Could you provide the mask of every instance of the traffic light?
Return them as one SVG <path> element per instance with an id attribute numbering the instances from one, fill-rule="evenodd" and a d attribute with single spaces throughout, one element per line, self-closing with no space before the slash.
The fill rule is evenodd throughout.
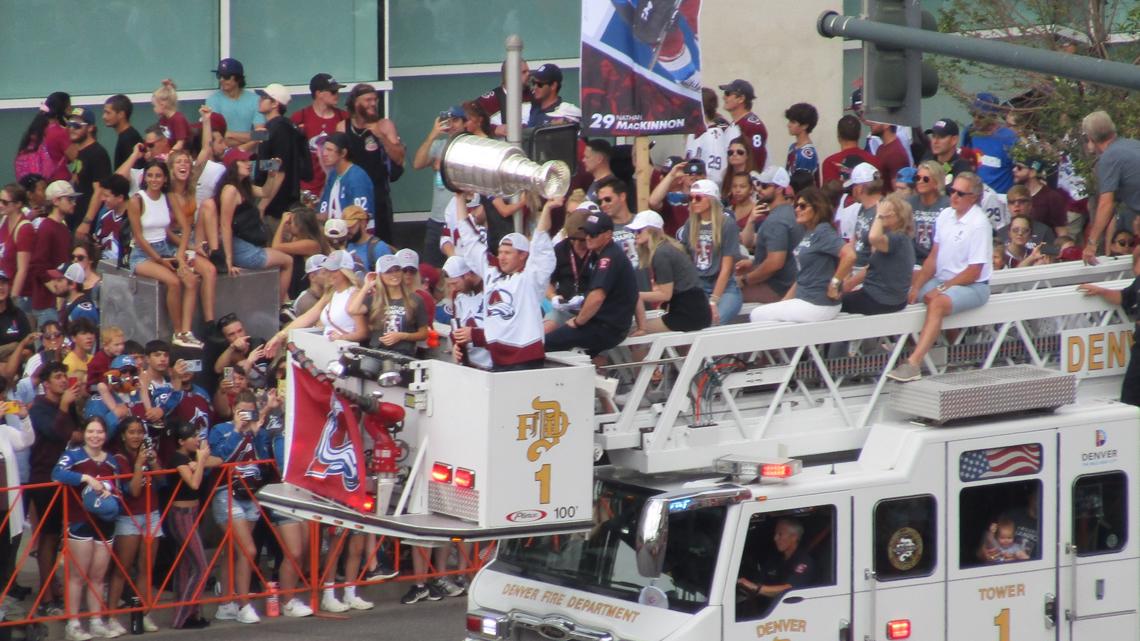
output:
<path id="1" fill-rule="evenodd" d="M 906 126 L 922 126 L 921 99 L 934 96 L 938 88 L 937 70 L 928 62 L 922 62 L 922 51 L 878 44 L 868 41 L 863 42 L 863 83 L 864 117 L 868 120 Z M 920 0 L 864 0 L 864 13 L 867 20 L 881 24 L 937 31 L 935 17 L 929 12 L 922 10 Z"/>

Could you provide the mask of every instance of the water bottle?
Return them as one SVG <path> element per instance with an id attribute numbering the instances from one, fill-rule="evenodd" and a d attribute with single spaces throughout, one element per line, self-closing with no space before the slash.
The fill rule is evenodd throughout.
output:
<path id="1" fill-rule="evenodd" d="M 278 592 L 278 583 L 274 581 L 267 582 L 268 596 L 266 600 L 266 614 L 270 617 L 276 617 L 280 616 L 280 604 Z"/>
<path id="2" fill-rule="evenodd" d="M 143 624 L 144 613 L 142 610 L 142 602 L 140 597 L 134 596 L 131 600 L 131 606 L 132 610 L 130 614 L 130 633 L 134 635 L 140 635 L 144 633 L 144 622 Z"/>

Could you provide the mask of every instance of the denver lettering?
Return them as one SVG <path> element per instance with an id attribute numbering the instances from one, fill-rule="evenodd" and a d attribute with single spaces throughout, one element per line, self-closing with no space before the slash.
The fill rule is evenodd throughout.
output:
<path id="1" fill-rule="evenodd" d="M 779 619 L 772 621 L 768 621 L 758 624 L 756 628 L 757 637 L 762 637 L 779 633 L 806 632 L 806 620 L 794 619 Z"/>

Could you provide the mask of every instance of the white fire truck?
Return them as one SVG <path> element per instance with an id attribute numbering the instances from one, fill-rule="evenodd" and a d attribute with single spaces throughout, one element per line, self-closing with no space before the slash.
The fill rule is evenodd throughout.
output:
<path id="1" fill-rule="evenodd" d="M 846 316 L 820 323 L 730 325 L 692 333 L 668 333 L 630 339 L 645 355 L 636 361 L 620 348 L 601 374 L 582 354 L 552 353 L 541 370 L 490 374 L 438 359 L 369 365 L 335 383 L 363 399 L 377 394 L 405 406 L 401 475 L 378 478 L 375 513 L 364 514 L 287 484 L 262 489 L 262 502 L 307 518 L 418 541 L 500 540 L 496 555 L 469 588 L 468 640 L 764 639 L 770 641 L 917 639 L 1140 639 L 1140 544 L 1137 540 L 1140 410 L 1116 402 L 1134 327 L 1119 309 L 1077 291 L 1072 282 L 1107 279 L 1105 287 L 1124 287 L 1132 272 L 1123 262 L 1094 268 L 1059 264 L 996 273 L 988 305 L 946 319 L 946 341 L 928 355 L 923 381 L 900 385 L 884 379 L 922 326 L 921 306 L 878 317 Z M 296 331 L 292 342 L 317 364 L 343 361 L 342 346 Z M 409 385 L 384 388 L 377 382 L 401 367 Z"/>

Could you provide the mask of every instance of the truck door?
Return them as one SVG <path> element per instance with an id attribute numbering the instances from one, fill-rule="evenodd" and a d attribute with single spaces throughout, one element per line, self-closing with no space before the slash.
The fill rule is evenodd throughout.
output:
<path id="1" fill-rule="evenodd" d="M 1103 639 L 1140 639 L 1137 609 L 1140 596 L 1137 579 L 1140 574 L 1140 545 L 1130 524 L 1136 524 L 1139 500 L 1135 490 L 1138 474 L 1137 452 L 1139 448 L 1134 416 L 1125 421 L 1103 422 L 1092 420 L 1085 424 L 1059 430 L 1060 452 L 1059 512 L 1061 551 L 1058 587 L 1058 622 L 1063 640 Z"/>
<path id="2" fill-rule="evenodd" d="M 921 471 L 921 475 L 903 488 L 870 487 L 856 494 L 854 513 L 861 516 L 856 520 L 853 580 L 855 591 L 853 640 L 904 638 L 903 631 L 909 632 L 909 638 L 933 641 L 945 639 L 945 606 L 946 546 L 942 516 L 944 477 L 941 472 L 945 446 L 930 451 L 932 460 L 914 468 Z"/>
<path id="3" fill-rule="evenodd" d="M 727 584 L 724 591 L 724 640 L 755 640 L 832 641 L 846 636 L 851 618 L 850 579 L 852 528 L 851 496 L 844 494 L 821 494 L 795 499 L 777 499 L 745 503 L 734 534 Z"/>
<path id="4" fill-rule="evenodd" d="M 1057 639 L 1058 631 L 1046 613 L 1056 595 L 1057 529 L 1056 465 L 1057 449 L 1056 431 L 1048 430 L 948 442 L 946 463 L 948 495 L 946 499 L 947 577 L 947 639 L 1040 641 Z"/>

